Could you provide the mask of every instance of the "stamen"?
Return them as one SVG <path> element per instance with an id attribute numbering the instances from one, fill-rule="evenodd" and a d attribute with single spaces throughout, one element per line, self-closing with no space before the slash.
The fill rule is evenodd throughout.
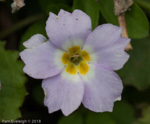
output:
<path id="1" fill-rule="evenodd" d="M 77 72 L 83 75 L 84 75 L 89 71 L 89 67 L 87 62 L 90 62 L 90 56 L 85 50 L 81 51 L 80 48 L 81 47 L 75 46 L 71 48 L 70 48 L 68 53 L 64 53 L 62 57 L 62 61 L 66 66 L 66 71 L 71 74 L 76 74 L 78 69 L 79 72 Z"/>
<path id="2" fill-rule="evenodd" d="M 76 54 L 71 56 L 72 57 L 79 57 L 81 55 L 77 53 Z"/>

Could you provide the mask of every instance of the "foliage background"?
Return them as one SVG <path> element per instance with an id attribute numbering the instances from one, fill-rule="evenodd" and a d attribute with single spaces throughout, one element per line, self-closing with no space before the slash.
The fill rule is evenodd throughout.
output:
<path id="1" fill-rule="evenodd" d="M 47 37 L 45 30 L 45 25 L 50 11 L 56 14 L 62 9 L 72 12 L 75 9 L 80 9 L 87 13 L 91 17 L 92 21 L 92 25 L 93 29 L 97 26 L 104 23 L 110 23 L 118 25 L 117 16 L 114 15 L 114 9 L 113 0 L 25 0 L 25 7 L 21 8 L 18 12 L 12 14 L 10 4 L 13 2 L 10 0 L 5 0 L 4 2 L 0 1 L 0 80 L 2 85 L 2 89 L 0 91 L 0 121 L 12 119 L 13 120 L 35 120 L 34 122 L 41 123 L 37 120 L 42 120 L 42 123 L 57 124 L 104 124 L 150 124 L 150 43 L 149 30 L 150 8 L 150 0 L 134 0 L 134 4 L 130 8 L 125 14 L 127 26 L 128 34 L 131 39 L 131 43 L 133 47 L 133 50 L 129 51 L 130 57 L 129 61 L 125 64 L 124 68 L 118 71 L 117 72 L 123 81 L 124 85 L 124 88 L 122 96 L 122 101 L 115 103 L 114 110 L 112 113 L 107 112 L 101 113 L 95 113 L 90 111 L 86 109 L 81 105 L 79 109 L 69 116 L 65 118 L 60 111 L 56 112 L 52 114 L 48 114 L 48 110 L 43 104 L 44 93 L 41 87 L 41 80 L 36 80 L 29 77 L 23 73 L 22 69 L 24 65 L 19 56 L 19 52 L 24 49 L 22 43 L 28 39 L 33 35 L 37 33 L 41 33 Z"/>

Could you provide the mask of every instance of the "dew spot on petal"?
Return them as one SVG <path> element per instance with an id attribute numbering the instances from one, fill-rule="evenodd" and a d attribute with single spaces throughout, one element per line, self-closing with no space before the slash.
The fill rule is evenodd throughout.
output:
<path id="1" fill-rule="evenodd" d="M 60 17 L 56 16 L 56 20 L 60 19 L 58 18 Z"/>
<path id="2" fill-rule="evenodd" d="M 120 56 L 119 52 L 116 52 L 115 56 L 116 54 L 116 56 Z"/>

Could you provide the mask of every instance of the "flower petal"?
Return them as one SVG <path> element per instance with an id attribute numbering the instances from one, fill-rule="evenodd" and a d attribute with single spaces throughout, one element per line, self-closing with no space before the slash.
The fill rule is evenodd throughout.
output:
<path id="1" fill-rule="evenodd" d="M 112 111 L 113 107 L 114 101 L 119 100 L 121 97 L 121 93 L 123 88 L 121 79 L 120 79 L 118 75 L 109 68 L 103 65 L 97 65 L 94 67 L 94 65 L 91 65 L 90 68 L 94 68 L 95 68 L 95 72 L 93 77 L 86 77 L 86 78 L 82 76 L 82 77 L 84 81 L 84 94 L 82 103 L 83 103 L 85 107 L 93 111 L 97 112 Z"/>
<path id="2" fill-rule="evenodd" d="M 84 45 L 83 49 L 84 49 L 90 53 L 92 57 L 92 54 L 96 55 L 96 61 L 93 62 L 97 63 L 104 64 L 110 67 L 114 70 L 118 70 L 118 69 L 122 68 L 126 61 L 128 60 L 129 56 L 124 50 L 127 45 L 128 44 L 130 40 L 129 38 L 125 38 L 121 37 L 121 33 L 122 29 L 119 27 L 109 24 L 105 24 L 101 26 L 100 26 L 93 31 L 87 38 Z"/>
<path id="3" fill-rule="evenodd" d="M 53 43 L 59 48 L 66 50 L 68 50 L 68 48 L 76 44 L 73 43 L 83 44 L 83 42 L 88 35 L 91 31 L 91 21 L 90 17 L 81 11 L 79 10 L 74 10 L 72 14 L 66 11 L 62 10 L 61 9 L 58 15 L 58 16 L 50 12 L 50 16 L 47 21 L 46 28 L 47 34 Z M 66 45 L 68 46 L 66 49 Z M 72 42 L 75 41 L 77 42 Z M 69 43 L 69 47 L 68 45 Z"/>
<path id="4" fill-rule="evenodd" d="M 27 48 L 31 49 L 36 47 L 40 45 L 46 41 L 46 39 L 43 35 L 39 34 L 35 34 L 37 35 L 33 35 L 30 39 L 23 43 L 23 45 Z"/>
<path id="5" fill-rule="evenodd" d="M 28 74 L 29 75 L 34 78 L 41 79 L 47 78 L 55 75 L 59 73 L 64 69 L 64 65 L 61 60 L 62 54 L 63 56 L 63 51 L 62 51 L 58 49 L 49 41 L 43 43 L 37 47 L 32 49 L 26 49 L 22 52 L 20 54 L 21 58 L 24 62 L 25 63 L 24 72 Z"/>
<path id="6" fill-rule="evenodd" d="M 77 109 L 80 105 L 83 97 L 84 89 L 83 82 L 80 80 L 76 82 L 73 82 L 73 78 L 72 81 L 67 79 L 67 78 L 62 77 L 65 75 L 61 74 L 60 74 L 53 77 L 46 79 L 43 80 L 42 85 L 43 88 L 45 93 L 45 97 L 44 104 L 48 107 L 49 113 L 55 112 L 56 111 L 60 109 L 62 110 L 63 114 L 67 116 Z M 66 73 L 65 71 L 61 73 Z"/>

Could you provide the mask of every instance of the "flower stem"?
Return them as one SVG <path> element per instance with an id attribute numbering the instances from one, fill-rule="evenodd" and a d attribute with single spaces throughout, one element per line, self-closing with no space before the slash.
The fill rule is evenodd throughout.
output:
<path id="1" fill-rule="evenodd" d="M 8 36 L 14 32 L 21 29 L 22 28 L 36 21 L 46 17 L 44 14 L 38 14 L 33 16 L 32 16 L 22 20 L 22 21 L 19 22 L 15 24 L 9 28 L 4 30 L 5 31 L 0 32 L 0 39 L 2 39 Z"/>
<path id="2" fill-rule="evenodd" d="M 118 15 L 118 20 L 120 27 L 124 28 L 123 29 L 122 33 L 122 37 L 124 37 L 128 38 L 128 34 L 126 24 L 125 15 L 124 14 L 125 12 L 128 8 L 130 6 L 134 3 L 133 2 L 132 0 L 128 0 L 128 2 L 126 1 L 127 2 L 120 0 L 113 0 L 114 2 L 114 6 L 115 10 L 114 11 L 115 15 Z M 133 49 L 131 43 L 130 43 L 126 46 L 125 50 L 127 51 Z M 124 9 L 125 8 L 127 9 Z"/>
<path id="3" fill-rule="evenodd" d="M 122 15 L 121 13 L 118 17 L 118 19 L 120 27 L 124 28 L 123 29 L 122 33 L 122 37 L 124 37 L 128 38 L 128 32 L 127 31 L 125 18 L 124 13 Z M 130 43 L 126 46 L 125 50 L 127 51 L 133 49 L 131 43 Z"/>

